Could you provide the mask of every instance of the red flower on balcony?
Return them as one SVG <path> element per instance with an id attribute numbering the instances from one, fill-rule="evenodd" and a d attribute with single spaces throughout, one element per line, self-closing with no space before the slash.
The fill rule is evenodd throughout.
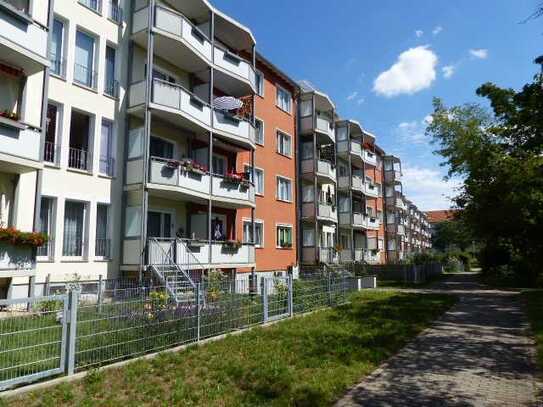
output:
<path id="1" fill-rule="evenodd" d="M 44 245 L 47 241 L 47 237 L 45 234 L 36 232 L 23 232 L 11 227 L 8 228 L 0 228 L 0 242 L 4 242 L 13 246 L 20 246 L 39 247 Z"/>

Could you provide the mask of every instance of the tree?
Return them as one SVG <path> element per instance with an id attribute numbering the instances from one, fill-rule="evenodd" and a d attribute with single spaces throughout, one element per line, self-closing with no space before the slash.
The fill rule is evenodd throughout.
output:
<path id="1" fill-rule="evenodd" d="M 455 200 L 457 206 L 463 209 L 461 218 L 482 244 L 482 266 L 491 271 L 503 266 L 507 266 L 530 281 L 535 281 L 543 263 L 543 98 L 542 75 L 536 75 L 532 83 L 525 85 L 522 90 L 504 89 L 488 82 L 477 89 L 477 94 L 490 102 L 491 109 L 486 109 L 476 104 L 469 104 L 447 108 L 439 98 L 434 100 L 433 121 L 426 130 L 438 147 L 436 153 L 444 158 L 443 165 L 448 166 L 448 177 L 457 176 L 464 180 L 464 184 Z"/>
<path id="2" fill-rule="evenodd" d="M 451 219 L 453 220 L 448 220 L 438 223 L 433 226 L 432 243 L 432 248 L 433 248 L 442 252 L 455 249 L 463 251 L 467 250 L 472 247 L 473 240 L 469 228 L 464 225 L 464 222 L 459 219 Z"/>

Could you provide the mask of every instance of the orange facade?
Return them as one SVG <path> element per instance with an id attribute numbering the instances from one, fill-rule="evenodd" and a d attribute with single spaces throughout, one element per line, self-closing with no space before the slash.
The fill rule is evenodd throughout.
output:
<path id="1" fill-rule="evenodd" d="M 255 168 L 264 172 L 264 186 L 262 194 L 257 194 L 256 199 L 255 222 L 263 224 L 263 245 L 256 248 L 256 272 L 286 270 L 288 266 L 295 265 L 297 261 L 296 168 L 296 87 L 272 66 L 267 62 L 258 57 L 257 62 L 257 69 L 263 76 L 263 94 L 255 96 L 256 116 L 264 124 L 264 139 L 263 144 L 257 144 L 255 155 Z M 277 199 L 277 175 L 291 180 L 292 199 L 289 203 Z M 291 112 L 287 113 L 278 107 L 276 103 L 276 98 L 278 86 L 286 90 L 292 94 Z M 277 225 L 292 227 L 292 247 L 279 248 Z M 277 138 L 277 131 L 291 135 L 291 156 L 286 156 L 278 153 Z M 251 219 L 251 209 L 242 209 L 237 211 L 237 236 L 243 236 L 243 222 Z M 237 170 L 242 170 L 246 164 L 250 163 L 250 153 L 244 152 L 238 155 Z"/>

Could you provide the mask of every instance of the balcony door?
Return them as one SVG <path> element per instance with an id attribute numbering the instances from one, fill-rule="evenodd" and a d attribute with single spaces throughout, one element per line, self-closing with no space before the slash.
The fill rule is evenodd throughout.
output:
<path id="1" fill-rule="evenodd" d="M 150 238 L 171 238 L 173 235 L 174 225 L 173 221 L 174 217 L 173 213 L 164 211 L 151 210 L 148 212 L 147 227 L 147 236 Z"/>
<path id="2" fill-rule="evenodd" d="M 155 136 L 151 136 L 150 143 L 150 157 L 157 157 L 165 159 L 174 159 L 174 144 L 164 139 Z"/>
<path id="3" fill-rule="evenodd" d="M 79 83 L 88 87 L 94 87 L 94 74 L 93 70 L 94 64 L 95 40 L 93 37 L 80 31 L 77 31 L 76 38 L 75 60 L 74 75 L 74 80 Z"/>

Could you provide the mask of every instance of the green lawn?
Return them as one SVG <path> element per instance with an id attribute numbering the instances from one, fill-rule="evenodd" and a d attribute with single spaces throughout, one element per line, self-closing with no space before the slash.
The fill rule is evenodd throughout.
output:
<path id="1" fill-rule="evenodd" d="M 524 292 L 523 295 L 527 305 L 527 312 L 537 344 L 538 354 L 538 364 L 541 372 L 543 372 L 543 291 L 536 291 Z"/>
<path id="2" fill-rule="evenodd" d="M 285 321 L 268 327 L 256 329 L 199 347 L 193 346 L 182 352 L 163 354 L 151 360 L 134 362 L 122 368 L 94 371 L 83 380 L 28 394 L 21 398 L 9 400 L 10 405 L 19 406 L 106 405 L 177 405 L 192 406 L 289 405 L 310 406 L 329 405 L 350 387 L 398 350 L 455 302 L 455 297 L 443 295 L 402 293 L 401 291 L 375 292 L 365 291 L 354 295 L 350 304 Z"/>

